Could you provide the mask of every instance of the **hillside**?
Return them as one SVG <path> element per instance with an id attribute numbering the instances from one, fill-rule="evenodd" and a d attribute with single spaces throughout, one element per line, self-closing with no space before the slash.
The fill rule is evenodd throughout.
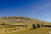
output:
<path id="1" fill-rule="evenodd" d="M 32 25 L 35 24 L 35 25 L 40 24 L 40 26 L 43 25 L 51 25 L 51 23 L 46 22 L 33 18 L 25 17 L 13 16 L 3 16 L 5 17 L 1 17 L 0 20 L 0 33 L 3 34 L 22 34 L 20 33 L 25 34 L 32 34 L 30 33 L 35 34 L 33 33 L 37 34 L 42 34 L 40 33 L 44 34 L 42 33 L 48 34 L 49 32 L 50 30 L 51 32 L 51 28 L 47 27 L 42 27 L 34 29 L 31 28 L 33 28 Z M 43 32 L 43 30 L 44 30 L 44 31 Z M 38 32 L 39 33 L 37 33 L 37 32 Z"/>
<path id="2" fill-rule="evenodd" d="M 49 22 L 45 22 L 34 18 L 25 17 L 15 16 L 5 16 L 0 18 L 0 22 L 5 23 L 21 23 L 25 24 L 23 23 L 27 24 L 25 23 L 30 24 L 28 23 L 32 24 L 35 23 L 33 24 L 42 23 L 47 23 Z"/>

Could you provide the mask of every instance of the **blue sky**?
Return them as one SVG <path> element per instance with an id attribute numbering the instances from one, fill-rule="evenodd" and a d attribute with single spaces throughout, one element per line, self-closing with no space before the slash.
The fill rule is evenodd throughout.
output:
<path id="1" fill-rule="evenodd" d="M 19 16 L 30 17 L 37 18 L 37 19 L 49 22 L 51 22 L 51 0 L 0 0 L 0 17 L 5 16 Z"/>

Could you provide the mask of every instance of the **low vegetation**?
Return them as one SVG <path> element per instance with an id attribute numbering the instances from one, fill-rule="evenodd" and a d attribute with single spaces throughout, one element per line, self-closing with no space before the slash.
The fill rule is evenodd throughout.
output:
<path id="1" fill-rule="evenodd" d="M 31 25 L 35 24 L 37 28 L 37 24 L 40 24 L 40 26 L 43 25 L 51 25 L 51 23 L 46 22 L 38 20 L 34 18 L 25 17 L 21 17 L 13 16 L 9 17 L 7 16 L 3 16 L 5 17 L 1 17 L 0 20 L 0 34 L 49 34 L 49 33 L 51 30 L 51 28 L 49 27 L 42 27 L 34 29 L 33 30 L 33 26 Z"/>

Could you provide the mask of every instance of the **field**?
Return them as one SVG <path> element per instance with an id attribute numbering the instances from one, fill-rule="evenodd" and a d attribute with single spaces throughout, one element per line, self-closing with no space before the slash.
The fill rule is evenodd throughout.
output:
<path id="1" fill-rule="evenodd" d="M 36 29 L 30 29 L 17 32 L 11 33 L 12 34 L 49 34 L 50 30 L 50 28 L 40 28 Z"/>
<path id="2" fill-rule="evenodd" d="M 33 28 L 27 29 L 23 29 L 19 31 L 9 32 L 11 33 L 7 32 L 0 32 L 2 34 L 51 34 L 51 28 L 45 27 L 40 27 L 42 28 L 32 29 Z"/>

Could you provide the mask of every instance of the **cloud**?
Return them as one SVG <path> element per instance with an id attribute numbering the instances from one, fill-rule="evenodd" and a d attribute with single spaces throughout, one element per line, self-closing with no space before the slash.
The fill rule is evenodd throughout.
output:
<path id="1" fill-rule="evenodd" d="M 34 15 L 34 17 L 36 17 L 38 19 L 45 21 L 51 22 L 51 2 L 49 2 L 49 3 L 42 6 L 37 9 L 36 9 L 33 11 L 32 11 Z"/>
<path id="2" fill-rule="evenodd" d="M 46 7 L 47 9 L 50 4 L 49 2 L 48 4 L 44 4 L 46 5 L 40 7 L 40 8 L 33 10 L 32 13 L 35 14 L 41 11 L 42 10 L 46 9 Z"/>

